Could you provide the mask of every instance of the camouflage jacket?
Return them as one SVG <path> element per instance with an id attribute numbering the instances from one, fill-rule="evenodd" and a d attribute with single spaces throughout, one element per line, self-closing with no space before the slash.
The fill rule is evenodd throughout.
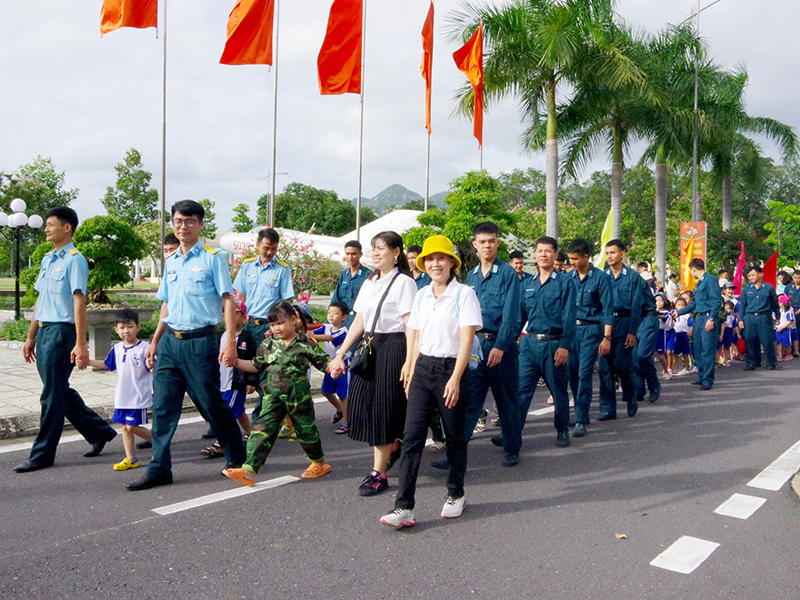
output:
<path id="1" fill-rule="evenodd" d="M 304 333 L 300 332 L 297 336 L 287 347 L 281 339 L 269 337 L 260 345 L 252 362 L 259 371 L 267 370 L 264 383 L 282 389 L 286 389 L 294 382 L 301 380 L 308 381 L 307 372 L 310 364 L 322 371 L 326 369 L 331 360 L 320 344 L 311 341 Z"/>

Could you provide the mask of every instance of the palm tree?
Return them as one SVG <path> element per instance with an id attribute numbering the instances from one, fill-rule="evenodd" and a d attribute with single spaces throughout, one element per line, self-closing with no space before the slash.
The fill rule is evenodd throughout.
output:
<path id="1" fill-rule="evenodd" d="M 544 125 L 543 143 L 530 146 L 528 136 L 523 136 L 525 150 L 545 148 L 546 154 L 546 191 L 547 235 L 558 237 L 558 170 L 557 93 L 563 83 L 574 81 L 579 70 L 592 69 L 603 76 L 609 85 L 616 86 L 642 80 L 641 74 L 608 37 L 612 25 L 615 0 L 515 0 L 509 4 L 497 6 L 466 3 L 464 12 L 455 13 L 451 18 L 455 25 L 453 37 L 466 42 L 482 21 L 484 30 L 484 87 L 487 106 L 508 95 L 518 97 L 523 120 L 531 131 Z M 471 86 L 466 86 L 457 92 L 457 112 L 471 114 L 474 99 Z"/>

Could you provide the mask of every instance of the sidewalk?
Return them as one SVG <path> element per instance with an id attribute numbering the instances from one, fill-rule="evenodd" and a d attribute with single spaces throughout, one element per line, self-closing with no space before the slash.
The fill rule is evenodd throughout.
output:
<path id="1" fill-rule="evenodd" d="M 0 341 L 0 440 L 37 434 L 39 429 L 40 409 L 39 399 L 42 389 L 42 384 L 35 364 L 26 364 L 22 355 L 22 342 L 14 342 Z M 116 374 L 106 371 L 95 371 L 89 369 L 80 372 L 76 367 L 73 371 L 70 381 L 71 385 L 81 394 L 86 404 L 106 420 L 110 422 L 114 409 L 114 395 L 117 378 Z M 319 393 L 323 376 L 317 370 L 312 370 L 311 381 L 312 393 Z M 184 412 L 196 412 L 194 405 L 187 396 L 184 400 Z M 254 406 L 258 397 L 253 393 L 248 399 L 248 406 Z M 66 421 L 65 431 L 71 430 L 72 426 Z"/>

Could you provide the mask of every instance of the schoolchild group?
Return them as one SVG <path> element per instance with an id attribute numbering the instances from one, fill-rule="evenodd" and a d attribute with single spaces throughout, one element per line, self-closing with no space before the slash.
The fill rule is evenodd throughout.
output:
<path id="1" fill-rule="evenodd" d="M 71 242 L 78 220 L 72 208 L 55 208 L 46 214 L 46 235 L 56 248 L 43 259 L 36 285 L 39 296 L 23 353 L 27 362 L 35 361 L 43 382 L 41 428 L 29 458 L 15 468 L 20 474 L 52 466 L 65 417 L 92 446 L 83 456 L 97 456 L 117 434 L 68 385 L 73 365 L 118 371 L 113 421 L 121 424 L 125 458 L 113 467 L 120 472 L 139 467 L 136 448 L 152 448 L 152 458 L 142 479 L 126 485 L 134 492 L 173 483 L 170 448 L 186 392 L 198 407 L 216 441 L 201 452 L 208 457 L 226 457 L 224 476 L 252 487 L 279 436 L 296 441 L 310 462 L 302 477 L 316 479 L 330 473 L 317 428 L 308 372 L 310 365 L 325 372 L 322 392 L 335 408 L 336 432 L 373 447 L 372 468 L 357 488 L 361 496 L 377 496 L 390 488 L 387 472 L 396 462 L 399 482 L 393 510 L 380 519 L 390 527 L 413 526 L 417 477 L 426 443 L 446 457 L 431 464 L 448 472 L 442 518 L 460 517 L 467 503 L 464 488 L 469 439 L 486 426 L 486 394 L 492 390 L 500 433 L 490 440 L 503 451 L 501 465 L 514 468 L 520 461 L 523 428 L 537 387 L 543 383 L 552 395 L 557 447 L 588 434 L 595 368 L 599 376 L 599 422 L 617 419 L 617 388 L 630 418 L 643 400 L 658 401 L 663 380 L 694 373 L 692 383 L 707 391 L 714 385 L 715 367 L 740 357 L 738 339 L 744 340 L 745 371 L 759 367 L 763 347 L 768 370 L 798 354 L 795 312 L 800 306 L 800 272 L 777 294 L 754 265 L 740 296 L 724 272 L 719 282 L 698 258 L 688 264 L 697 286 L 678 295 L 674 282 L 657 291 L 648 273 L 625 266 L 626 245 L 616 239 L 603 248 L 607 269 L 598 269 L 589 261 L 593 250 L 586 240 L 574 239 L 562 254 L 555 239 L 543 236 L 535 244 L 536 273 L 525 273 L 523 255 L 512 252 L 511 265 L 497 258 L 500 231 L 492 221 L 475 225 L 472 243 L 479 260 L 462 285 L 455 276 L 462 264 L 450 239 L 436 234 L 404 253 L 402 237 L 389 230 L 370 240 L 374 272 L 361 265 L 362 248 L 358 240 L 346 243 L 343 269 L 323 326 L 311 328 L 310 309 L 294 303 L 290 268 L 276 256 L 279 237 L 271 227 L 259 231 L 256 257 L 244 261 L 233 283 L 223 257 L 199 240 L 205 211 L 199 203 L 186 199 L 172 206 L 173 235 L 164 240 L 165 274 L 156 296 L 162 301 L 159 324 L 151 342 L 138 339 L 140 327 L 136 311 L 119 311 L 115 328 L 120 339 L 103 362 L 89 359 L 85 343 L 87 263 Z M 245 395 L 257 389 L 260 399 L 250 417 L 245 412 Z M 146 429 L 147 410 L 152 408 L 152 430 Z M 216 333 L 221 318 L 226 328 L 220 340 Z M 653 359 L 663 365 L 660 379 Z"/>

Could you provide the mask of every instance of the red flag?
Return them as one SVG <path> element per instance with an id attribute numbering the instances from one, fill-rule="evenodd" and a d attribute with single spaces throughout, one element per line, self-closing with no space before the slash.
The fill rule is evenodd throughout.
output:
<path id="1" fill-rule="evenodd" d="M 466 44 L 452 54 L 459 70 L 466 74 L 473 87 L 475 93 L 473 134 L 482 147 L 483 113 L 483 38 L 482 23 Z"/>
<path id="2" fill-rule="evenodd" d="M 227 29 L 227 40 L 220 60 L 221 64 L 232 65 L 255 64 L 263 64 L 272 65 L 274 0 L 238 0 L 230 14 Z"/>
<path id="3" fill-rule="evenodd" d="M 431 100 L 432 78 L 433 44 L 434 10 L 433 0 L 431 0 L 430 6 L 422 31 L 422 37 L 423 55 L 421 69 L 422 75 L 425 81 L 426 91 L 426 116 L 425 123 L 428 134 L 431 135 Z"/>
<path id="4" fill-rule="evenodd" d="M 763 280 L 768 283 L 774 287 L 776 287 L 777 271 L 777 262 L 778 254 L 776 251 L 768 260 L 764 265 L 763 270 Z"/>
<path id="5" fill-rule="evenodd" d="M 362 23 L 363 7 L 362 0 L 334 0 L 330 11 L 326 34 L 317 60 L 320 91 L 322 95 L 350 93 L 361 94 L 362 44 Z"/>
<path id="6" fill-rule="evenodd" d="M 738 243 L 741 244 L 741 251 L 739 256 L 737 265 L 733 281 L 734 284 L 738 289 L 741 292 L 742 287 L 743 271 L 745 264 L 745 256 L 744 241 Z"/>
<path id="7" fill-rule="evenodd" d="M 158 0 L 103 0 L 101 11 L 101 23 L 100 28 L 101 36 L 122 27 L 142 28 L 157 27 Z"/>

